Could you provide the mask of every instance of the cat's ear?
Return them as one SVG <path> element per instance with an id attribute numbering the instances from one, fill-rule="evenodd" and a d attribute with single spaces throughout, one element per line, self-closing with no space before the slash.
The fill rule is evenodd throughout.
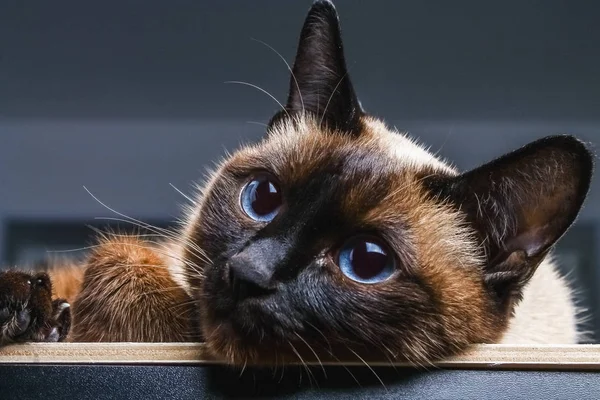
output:
<path id="1" fill-rule="evenodd" d="M 589 188 L 593 167 L 593 156 L 583 143 L 571 136 L 553 136 L 539 140 L 475 169 L 458 176 L 433 183 L 444 197 L 454 202 L 459 209 L 465 212 L 478 233 L 487 258 L 484 273 L 486 283 L 502 301 L 510 300 L 511 295 L 518 294 L 549 250 L 573 223 L 581 208 Z"/>
<path id="2" fill-rule="evenodd" d="M 351 133 L 357 132 L 362 112 L 361 106 L 356 96 L 346 66 L 338 17 L 335 7 L 330 1 L 319 0 L 314 2 L 307 16 L 302 29 L 293 69 L 286 108 L 289 113 L 304 112 L 313 114 L 319 121 L 333 129 Z"/>

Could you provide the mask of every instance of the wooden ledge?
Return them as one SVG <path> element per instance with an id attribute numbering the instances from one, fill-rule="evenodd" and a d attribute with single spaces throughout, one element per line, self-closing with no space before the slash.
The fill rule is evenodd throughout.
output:
<path id="1" fill-rule="evenodd" d="M 221 362 L 210 357 L 204 345 L 199 343 L 39 343 L 32 344 L 16 344 L 0 348 L 0 364 L 121 364 L 125 365 L 158 364 L 182 365 L 199 364 L 217 364 Z M 542 345 L 536 346 L 514 345 L 478 345 L 466 353 L 435 364 L 433 368 L 505 369 L 582 370 L 600 370 L 600 345 Z M 362 361 L 343 362 L 343 366 L 362 366 Z M 369 366 L 391 366 L 390 362 L 370 362 Z M 408 364 L 398 363 L 394 367 L 404 367 Z M 324 365 L 339 365 L 340 363 L 328 362 Z"/>

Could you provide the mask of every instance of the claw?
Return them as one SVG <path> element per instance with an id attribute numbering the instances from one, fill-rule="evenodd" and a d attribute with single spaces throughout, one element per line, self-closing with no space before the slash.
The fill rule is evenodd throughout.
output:
<path id="1" fill-rule="evenodd" d="M 0 325 L 2 325 L 11 317 L 11 313 L 7 307 L 0 309 Z"/>
<path id="2" fill-rule="evenodd" d="M 17 314 L 16 321 L 16 329 L 13 330 L 13 335 L 17 336 L 21 334 L 26 331 L 29 326 L 31 321 L 30 312 L 26 309 L 21 311 Z"/>

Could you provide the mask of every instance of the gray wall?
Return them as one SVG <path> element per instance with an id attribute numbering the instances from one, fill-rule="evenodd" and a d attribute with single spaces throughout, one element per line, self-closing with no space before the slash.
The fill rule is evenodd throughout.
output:
<path id="1" fill-rule="evenodd" d="M 298 33 L 311 0 L 209 1 L 187 0 L 158 1 L 110 0 L 95 2 L 64 0 L 58 2 L 5 0 L 0 4 L 0 114 L 5 117 L 94 118 L 257 119 L 266 118 L 277 108 L 268 98 L 249 88 L 223 85 L 226 80 L 246 80 L 264 87 L 282 98 L 287 84 L 287 69 L 273 52 L 250 38 L 264 40 L 292 61 Z M 599 2 L 589 1 L 444 1 L 341 0 L 336 3 L 341 15 L 349 66 L 362 100 L 370 110 L 393 119 L 541 119 L 546 120 L 597 119 L 600 102 Z"/>

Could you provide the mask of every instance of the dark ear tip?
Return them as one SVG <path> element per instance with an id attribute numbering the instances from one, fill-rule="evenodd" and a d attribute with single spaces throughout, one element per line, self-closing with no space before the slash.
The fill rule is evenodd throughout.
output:
<path id="1" fill-rule="evenodd" d="M 592 177 L 594 170 L 594 160 L 595 156 L 591 149 L 589 144 L 584 142 L 572 135 L 558 135 L 546 137 L 540 140 L 549 146 L 569 155 L 573 162 L 579 172 L 580 192 L 580 203 L 583 203 L 592 181 Z"/>
<path id="2" fill-rule="evenodd" d="M 337 19 L 338 15 L 337 16 L 337 11 L 332 1 L 328 0 L 315 0 L 312 5 L 309 12 L 310 15 L 319 15 L 331 17 Z"/>
<path id="3" fill-rule="evenodd" d="M 313 0 L 312 8 L 319 7 L 321 7 L 335 10 L 335 7 L 332 1 L 330 0 L 315 0 L 314 2 Z"/>
<path id="4" fill-rule="evenodd" d="M 584 168 L 591 170 L 594 166 L 594 160 L 595 156 L 589 143 L 586 143 L 574 136 L 564 134 L 566 135 L 560 135 L 550 136 L 540 140 L 545 141 L 551 146 L 574 155 L 583 165 Z"/>

